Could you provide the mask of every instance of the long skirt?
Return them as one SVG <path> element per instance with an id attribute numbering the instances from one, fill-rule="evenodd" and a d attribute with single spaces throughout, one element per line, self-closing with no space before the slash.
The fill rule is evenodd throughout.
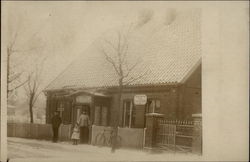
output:
<path id="1" fill-rule="evenodd" d="M 88 143 L 89 139 L 89 128 L 84 126 L 85 127 L 80 127 L 80 142 L 82 143 L 86 143 L 84 144 Z"/>
<path id="2" fill-rule="evenodd" d="M 80 136 L 79 132 L 73 132 L 71 138 L 72 139 L 79 140 L 80 139 L 79 136 Z"/>

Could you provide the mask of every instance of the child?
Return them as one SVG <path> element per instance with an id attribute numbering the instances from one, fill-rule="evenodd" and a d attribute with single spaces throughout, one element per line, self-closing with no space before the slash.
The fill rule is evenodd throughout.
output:
<path id="1" fill-rule="evenodd" d="M 79 125 L 76 123 L 74 128 L 73 131 L 71 138 L 73 141 L 73 145 L 77 145 L 79 138 L 80 140 L 79 135 L 80 137 Z"/>

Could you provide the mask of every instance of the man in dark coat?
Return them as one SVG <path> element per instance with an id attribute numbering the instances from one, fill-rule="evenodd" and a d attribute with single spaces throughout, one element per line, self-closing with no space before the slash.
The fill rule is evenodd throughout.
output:
<path id="1" fill-rule="evenodd" d="M 62 122 L 61 118 L 60 117 L 58 112 L 56 111 L 55 110 L 54 115 L 51 120 L 52 127 L 53 131 L 53 142 L 57 142 L 58 140 L 58 130 L 60 126 L 60 125 Z"/>

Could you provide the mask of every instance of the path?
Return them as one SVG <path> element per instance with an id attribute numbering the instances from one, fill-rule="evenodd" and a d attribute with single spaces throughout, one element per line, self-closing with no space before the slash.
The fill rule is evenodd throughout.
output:
<path id="1" fill-rule="evenodd" d="M 185 159 L 185 161 L 189 160 L 193 161 L 195 159 L 200 160 L 199 156 L 181 154 L 177 156 L 177 154 L 154 154 L 138 150 L 119 149 L 114 153 L 110 153 L 110 148 L 106 147 L 101 147 L 89 145 L 79 145 L 75 146 L 68 142 L 53 143 L 49 141 L 37 140 L 18 138 L 14 138 L 10 137 L 12 138 L 8 138 L 8 157 L 10 158 L 10 162 L 68 162 L 68 161 L 72 162 L 95 161 L 162 161 L 177 160 L 181 160 Z"/>

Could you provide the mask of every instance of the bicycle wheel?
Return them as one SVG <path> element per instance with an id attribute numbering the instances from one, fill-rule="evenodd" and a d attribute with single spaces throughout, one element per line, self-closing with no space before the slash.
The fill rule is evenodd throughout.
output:
<path id="1" fill-rule="evenodd" d="M 109 146 L 112 146 L 112 144 L 116 144 L 115 145 L 116 148 L 120 148 L 121 146 L 121 138 L 118 134 L 115 139 L 115 136 L 110 136 L 109 140 L 108 141 Z M 115 140 L 116 138 L 116 142 Z"/>
<path id="2" fill-rule="evenodd" d="M 96 137 L 95 140 L 95 144 L 101 146 L 105 146 L 106 141 L 105 137 L 103 133 L 99 133 Z"/>
<path id="3" fill-rule="evenodd" d="M 122 138 L 118 135 L 116 139 L 116 144 L 117 148 L 120 148 L 121 146 L 121 142 Z"/>

